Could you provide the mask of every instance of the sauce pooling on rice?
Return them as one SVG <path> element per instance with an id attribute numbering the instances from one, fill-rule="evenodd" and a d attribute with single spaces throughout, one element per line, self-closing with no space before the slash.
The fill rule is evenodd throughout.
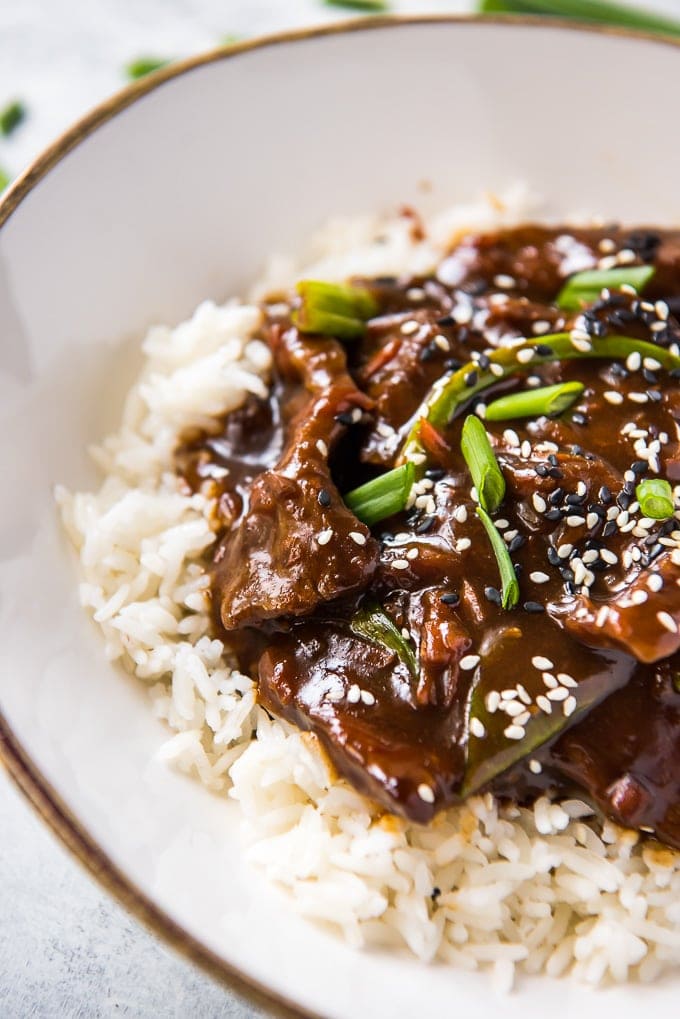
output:
<path id="1" fill-rule="evenodd" d="M 609 817 L 680 847 L 680 453 L 678 441 L 680 354 L 680 233 L 662 231 L 526 227 L 462 239 L 429 278 L 353 280 L 345 287 L 307 280 L 285 301 L 267 307 L 264 334 L 276 365 L 269 399 L 252 398 L 224 419 L 220 433 L 193 437 L 176 452 L 177 468 L 191 486 L 216 496 L 218 537 L 211 569 L 214 623 L 257 682 L 264 707 L 317 735 L 340 773 L 391 811 L 424 823 L 445 806 L 481 789 L 526 802 L 548 789 L 589 799 Z"/>

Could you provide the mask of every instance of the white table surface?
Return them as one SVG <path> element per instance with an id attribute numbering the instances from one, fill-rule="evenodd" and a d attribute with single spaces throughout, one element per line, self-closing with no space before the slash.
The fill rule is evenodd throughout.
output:
<path id="1" fill-rule="evenodd" d="M 131 917 L 86 874 L 32 812 L 0 770 L 0 1018 L 5 1019 L 67 1019 L 118 1016 L 248 1019 L 262 1015 L 169 949 Z M 125 84 L 122 66 L 137 56 L 181 57 L 215 45 L 226 35 L 245 36 L 342 18 L 343 10 L 324 6 L 320 0 L 0 0 L 0 108 L 14 96 L 27 105 L 28 118 L 10 139 L 0 139 L 0 166 L 11 174 L 18 173 L 41 149 L 90 107 Z M 393 0 L 392 9 L 400 12 L 465 11 L 473 4 L 462 0 Z M 660 0 L 647 6 L 680 14 L 680 0 Z"/>

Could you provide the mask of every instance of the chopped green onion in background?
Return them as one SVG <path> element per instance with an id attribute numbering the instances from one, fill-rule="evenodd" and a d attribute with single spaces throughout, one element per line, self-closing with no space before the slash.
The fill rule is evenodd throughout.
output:
<path id="1" fill-rule="evenodd" d="M 501 595 L 501 603 L 504 609 L 513 609 L 519 601 L 519 583 L 506 544 L 491 518 L 482 506 L 478 506 L 476 511 L 487 533 L 498 565 L 502 588 Z"/>
<path id="2" fill-rule="evenodd" d="M 418 675 L 418 666 L 414 650 L 406 640 L 391 619 L 375 601 L 368 601 L 356 612 L 350 623 L 350 628 L 354 634 L 374 643 L 387 648 L 398 656 L 414 678 Z"/>
<path id="3" fill-rule="evenodd" d="M 0 134 L 7 138 L 19 125 L 26 118 L 26 107 L 19 101 L 17 100 L 10 103 L 0 111 Z"/>
<path id="4" fill-rule="evenodd" d="M 501 504 L 505 495 L 505 481 L 482 422 L 476 415 L 469 415 L 464 422 L 461 438 L 461 448 L 478 494 L 479 503 L 486 512 L 494 512 Z"/>
<path id="5" fill-rule="evenodd" d="M 379 306 L 370 291 L 363 287 L 331 283 L 315 280 L 303 280 L 297 284 L 296 289 L 301 299 L 300 306 L 293 310 L 291 318 L 293 322 L 301 332 L 328 335 L 343 339 L 353 339 L 361 337 L 365 331 L 365 321 L 377 313 Z"/>
<path id="6" fill-rule="evenodd" d="M 574 274 L 566 282 L 556 300 L 556 304 L 563 310 L 578 311 L 585 305 L 591 304 L 597 301 L 603 288 L 618 289 L 625 285 L 633 287 L 637 292 L 641 291 L 655 273 L 653 265 L 619 267 L 606 270 L 588 270 Z"/>
<path id="7" fill-rule="evenodd" d="M 379 12 L 386 11 L 390 8 L 387 0 L 323 0 L 327 6 L 339 7 L 368 12 Z"/>
<path id="8" fill-rule="evenodd" d="M 150 57 L 139 57 L 126 65 L 125 70 L 126 76 L 131 80 L 137 80 L 150 74 L 166 66 L 170 63 L 169 59 Z"/>
<path id="9" fill-rule="evenodd" d="M 636 496 L 642 512 L 645 517 L 658 520 L 663 520 L 672 517 L 675 511 L 673 493 L 670 483 L 666 480 L 649 478 L 639 483 L 636 488 Z"/>
<path id="10" fill-rule="evenodd" d="M 559 415 L 576 401 L 584 391 L 584 385 L 577 380 L 520 392 L 501 397 L 488 405 L 485 414 L 485 420 L 498 421 L 529 417 Z"/>
<path id="11" fill-rule="evenodd" d="M 479 7 L 480 13 L 502 13 L 533 14 L 591 21 L 680 37 L 680 21 L 637 7 L 631 7 L 608 2 L 594 2 L 594 0 L 481 0 Z"/>
<path id="12" fill-rule="evenodd" d="M 0 166 L 0 194 L 9 186 L 11 179 L 9 175 Z"/>
<path id="13" fill-rule="evenodd" d="M 346 494 L 343 498 L 346 504 L 363 523 L 370 527 L 404 509 L 414 480 L 415 470 L 413 463 L 407 463 L 370 481 Z"/>

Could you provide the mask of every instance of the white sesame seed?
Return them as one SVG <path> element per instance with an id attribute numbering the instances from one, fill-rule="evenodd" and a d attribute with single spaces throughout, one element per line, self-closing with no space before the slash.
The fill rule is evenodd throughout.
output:
<path id="1" fill-rule="evenodd" d="M 520 447 L 520 440 L 518 435 L 516 431 L 510 428 L 504 429 L 503 436 L 504 440 L 511 446 L 515 447 Z"/>
<path id="2" fill-rule="evenodd" d="M 647 581 L 647 585 L 650 591 L 656 593 L 660 591 L 663 587 L 663 578 L 657 573 L 653 573 L 655 574 L 650 575 Z"/>
<path id="3" fill-rule="evenodd" d="M 604 399 L 609 403 L 613 405 L 619 405 L 623 403 L 623 395 L 617 391 L 612 390 L 604 391 Z"/>
<path id="4" fill-rule="evenodd" d="M 462 657 L 459 663 L 459 666 L 462 670 L 467 671 L 474 669 L 480 661 L 480 655 L 476 654 L 469 654 Z"/>
<path id="5" fill-rule="evenodd" d="M 406 553 L 406 559 L 410 561 L 415 559 L 419 556 L 419 551 L 418 547 L 411 547 Z"/>
<path id="6" fill-rule="evenodd" d="M 608 255 L 599 259 L 597 265 L 598 269 L 605 271 L 614 268 L 617 264 L 617 255 Z"/>
<path id="7" fill-rule="evenodd" d="M 529 767 L 530 771 L 534 774 L 540 774 L 542 771 L 542 766 L 540 762 L 532 758 L 529 762 Z"/>
<path id="8" fill-rule="evenodd" d="M 494 285 L 502 289 L 510 289 L 516 285 L 516 281 L 512 276 L 505 274 L 498 274 L 493 278 Z"/>
<path id="9" fill-rule="evenodd" d="M 474 410 L 475 414 L 481 419 L 484 419 L 486 416 L 486 404 L 480 402 L 475 405 Z"/>
<path id="10" fill-rule="evenodd" d="M 529 721 L 531 717 L 530 711 L 524 710 L 521 714 L 516 716 L 513 720 L 513 724 L 518 726 L 525 727 Z"/>
<path id="11" fill-rule="evenodd" d="M 640 605 L 645 603 L 648 599 L 648 593 L 643 590 L 636 590 L 631 593 L 630 598 L 631 603 L 635 605 Z"/>
<path id="12" fill-rule="evenodd" d="M 551 327 L 551 322 L 544 320 L 536 320 L 532 325 L 532 331 L 534 335 L 541 335 L 545 334 L 550 331 Z"/>
<path id="13" fill-rule="evenodd" d="M 404 559 L 394 559 L 391 565 L 393 569 L 401 570 L 405 570 L 409 568 L 409 564 L 408 560 Z"/>
<path id="14" fill-rule="evenodd" d="M 361 690 L 357 684 L 352 684 L 349 689 L 347 693 L 347 699 L 349 703 L 358 703 L 361 698 Z"/>
<path id="15" fill-rule="evenodd" d="M 403 335 L 411 335 L 419 329 L 419 324 L 416 320 L 410 319 L 405 322 L 401 325 L 400 330 Z"/>
<path id="16" fill-rule="evenodd" d="M 417 791 L 419 797 L 425 802 L 430 804 L 434 803 L 435 797 L 432 788 L 424 783 L 418 786 Z"/>
<path id="17" fill-rule="evenodd" d="M 599 241 L 598 248 L 603 254 L 609 254 L 613 253 L 616 249 L 616 243 L 610 238 L 604 238 Z"/>
<path id="18" fill-rule="evenodd" d="M 589 564 L 595 561 L 599 558 L 599 553 L 597 549 L 588 549 L 583 553 L 582 560 L 585 564 Z"/>
<path id="19" fill-rule="evenodd" d="M 510 701 L 514 700 L 518 698 L 518 693 L 516 689 L 506 688 L 501 693 L 501 697 L 502 701 Z"/>
<path id="20" fill-rule="evenodd" d="M 524 713 L 525 707 L 519 700 L 503 701 L 502 707 L 506 714 L 511 717 L 514 717 Z"/>
<path id="21" fill-rule="evenodd" d="M 316 447 L 319 453 L 324 457 L 328 457 L 328 449 L 327 445 L 324 440 L 320 438 L 316 442 Z"/>
<path id="22" fill-rule="evenodd" d="M 364 704 L 368 706 L 371 706 L 375 704 L 375 697 L 371 691 L 365 690 L 361 690 L 361 699 Z"/>
<path id="23" fill-rule="evenodd" d="M 537 492 L 535 492 L 532 497 L 532 502 L 535 509 L 537 513 L 542 514 L 546 512 L 547 508 L 547 504 L 544 498 Z"/>
<path id="24" fill-rule="evenodd" d="M 362 533 L 354 531 L 349 532 L 349 536 L 353 542 L 359 546 L 364 546 L 366 543 L 366 536 Z"/>
<path id="25" fill-rule="evenodd" d="M 496 527 L 498 530 L 502 530 L 506 529 L 509 525 L 509 521 L 504 518 L 498 518 L 495 522 Z"/>
<path id="26" fill-rule="evenodd" d="M 460 552 L 465 551 L 470 548 L 472 543 L 470 538 L 461 538 L 456 542 L 455 549 L 456 552 Z"/>
<path id="27" fill-rule="evenodd" d="M 567 717 L 571 716 L 575 710 L 577 706 L 577 702 L 575 697 L 571 695 L 564 700 L 563 705 L 563 714 Z"/>
<path id="28" fill-rule="evenodd" d="M 326 545 L 332 538 L 334 533 L 333 529 L 328 528 L 317 533 L 316 539 L 318 544 L 322 546 Z"/>
<path id="29" fill-rule="evenodd" d="M 529 579 L 533 582 L 539 584 L 543 584 L 549 582 L 549 577 L 546 573 L 539 571 L 534 571 L 529 575 Z"/>
<path id="30" fill-rule="evenodd" d="M 406 640 L 410 640 L 411 635 L 409 630 L 405 627 L 402 627 L 401 630 L 402 637 Z"/>
<path id="31" fill-rule="evenodd" d="M 587 493 L 587 486 L 583 481 L 579 481 L 576 487 L 576 491 L 577 495 L 581 496 L 585 496 Z"/>
<path id="32" fill-rule="evenodd" d="M 472 735 L 478 738 L 484 738 L 486 734 L 486 730 L 480 719 L 476 717 L 472 717 L 470 720 L 470 731 Z"/>
<path id="33" fill-rule="evenodd" d="M 522 684 L 518 683 L 517 686 L 517 690 L 520 700 L 526 705 L 530 705 L 532 700 L 530 696 Z"/>
<path id="34" fill-rule="evenodd" d="M 678 627 L 674 618 L 667 611 L 659 611 L 656 615 L 660 624 L 671 633 L 676 634 L 678 631 Z"/>
<path id="35" fill-rule="evenodd" d="M 573 544 L 568 543 L 564 543 L 559 545 L 557 549 L 557 554 L 560 559 L 564 559 L 568 558 L 571 554 L 573 550 Z"/>
<path id="36" fill-rule="evenodd" d="M 463 524 L 467 521 L 468 515 L 467 508 L 463 505 L 459 505 L 454 511 L 453 515 L 456 522 Z"/>
<path id="37" fill-rule="evenodd" d="M 646 393 L 638 392 L 630 392 L 627 394 L 629 400 L 638 404 L 644 404 L 648 402 L 648 397 Z"/>
<path id="38" fill-rule="evenodd" d="M 546 687 L 550 689 L 554 689 L 559 685 L 556 677 L 546 670 L 542 675 L 542 679 Z"/>
<path id="39" fill-rule="evenodd" d="M 489 369 L 490 373 L 496 377 L 500 377 L 503 376 L 504 372 L 502 365 L 492 361 L 489 365 Z"/>
<path id="40" fill-rule="evenodd" d="M 536 704 L 539 708 L 542 711 L 546 714 L 552 714 L 552 707 L 551 703 L 545 695 L 541 694 L 536 697 Z"/>
<path id="41" fill-rule="evenodd" d="M 535 355 L 535 352 L 533 348 L 524 348 L 517 351 L 516 358 L 518 362 L 524 364 L 528 363 L 532 360 Z"/>
<path id="42" fill-rule="evenodd" d="M 626 366 L 629 371 L 634 372 L 640 369 L 642 362 L 642 358 L 640 353 L 634 350 L 626 359 Z"/>
<path id="43" fill-rule="evenodd" d="M 532 657 L 531 661 L 533 666 L 540 671 L 551 670 L 554 666 L 553 662 L 547 657 L 541 655 L 537 655 Z"/>
<path id="44" fill-rule="evenodd" d="M 469 323 L 473 316 L 473 309 L 471 304 L 466 302 L 459 302 L 453 310 L 452 312 L 452 316 L 457 324 L 461 325 L 465 325 Z"/>
<path id="45" fill-rule="evenodd" d="M 617 258 L 618 264 L 624 265 L 626 264 L 630 264 L 636 260 L 636 256 L 635 252 L 631 249 L 625 249 L 618 251 Z"/>
<path id="46" fill-rule="evenodd" d="M 570 675 L 562 672 L 560 672 L 557 677 L 561 685 L 570 688 L 576 688 L 578 685 L 577 681 Z"/>
<path id="47" fill-rule="evenodd" d="M 665 302 L 660 300 L 655 302 L 655 311 L 659 319 L 664 320 L 664 321 L 668 319 L 670 312 L 668 304 Z"/>
<path id="48" fill-rule="evenodd" d="M 529 375 L 526 379 L 527 386 L 534 388 L 538 387 L 542 384 L 542 380 L 539 376 L 535 375 Z"/>
<path id="49" fill-rule="evenodd" d="M 406 291 L 406 295 L 408 299 L 415 302 L 423 300 L 426 296 L 425 292 L 422 288 L 418 287 L 411 287 Z"/>
<path id="50" fill-rule="evenodd" d="M 439 334 L 435 336 L 433 341 L 436 346 L 443 351 L 448 352 L 450 349 L 450 344 L 448 340 L 444 335 Z"/>
<path id="51" fill-rule="evenodd" d="M 549 700 L 556 702 L 563 701 L 567 699 L 569 695 L 568 690 L 561 686 L 556 687 L 556 688 L 549 690 L 547 696 Z"/>
<path id="52" fill-rule="evenodd" d="M 600 549 L 600 558 L 610 565 L 614 565 L 618 562 L 618 558 L 617 554 L 610 550 L 611 549 L 604 548 Z M 621 513 L 619 517 L 620 520 Z"/>
<path id="53" fill-rule="evenodd" d="M 578 515 L 570 515 L 566 517 L 566 522 L 569 527 L 579 527 L 586 523 L 585 517 Z"/>
<path id="54" fill-rule="evenodd" d="M 507 727 L 504 731 L 505 737 L 512 740 L 520 740 L 524 738 L 525 734 L 525 730 L 521 727 L 513 724 Z"/>
<path id="55" fill-rule="evenodd" d="M 492 714 L 496 712 L 500 704 L 501 699 L 498 691 L 494 690 L 487 695 L 485 703 L 488 712 Z"/>
<path id="56" fill-rule="evenodd" d="M 643 366 L 647 369 L 651 371 L 656 371 L 661 369 L 662 365 L 657 359 L 650 356 L 648 356 L 643 359 Z"/>
<path id="57" fill-rule="evenodd" d="M 510 543 L 518 534 L 518 532 L 515 528 L 510 530 L 506 530 L 503 536 L 506 543 Z"/>
<path id="58" fill-rule="evenodd" d="M 521 445 L 520 450 L 522 458 L 527 459 L 531 456 L 531 445 L 529 440 L 524 440 Z"/>
<path id="59" fill-rule="evenodd" d="M 376 430 L 381 437 L 385 438 L 389 438 L 395 435 L 395 429 L 387 423 L 380 421 L 376 426 Z"/>
<path id="60" fill-rule="evenodd" d="M 592 348 L 592 345 L 589 339 L 575 338 L 574 339 L 573 332 L 570 337 L 572 346 L 579 351 L 585 353 L 589 352 Z"/>

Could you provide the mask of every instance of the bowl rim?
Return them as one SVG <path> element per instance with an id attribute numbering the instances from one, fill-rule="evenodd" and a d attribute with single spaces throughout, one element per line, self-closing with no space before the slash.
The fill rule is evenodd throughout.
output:
<path id="1" fill-rule="evenodd" d="M 0 230 L 39 182 L 74 149 L 98 129 L 140 99 L 170 81 L 203 66 L 272 46 L 352 33 L 431 24 L 446 24 L 535 29 L 539 28 L 619 37 L 644 41 L 680 49 L 680 39 L 643 30 L 541 15 L 433 13 L 429 14 L 392 14 L 354 17 L 323 24 L 269 33 L 210 49 L 174 62 L 124 87 L 100 103 L 66 129 L 23 170 L 0 198 Z M 255 1006 L 268 1009 L 270 1014 L 290 1019 L 322 1017 L 232 965 L 171 918 L 116 865 L 80 820 L 75 816 L 18 739 L 0 707 L 0 763 L 17 788 L 76 861 L 90 873 L 105 890 L 150 931 L 160 937 L 182 955 Z"/>

